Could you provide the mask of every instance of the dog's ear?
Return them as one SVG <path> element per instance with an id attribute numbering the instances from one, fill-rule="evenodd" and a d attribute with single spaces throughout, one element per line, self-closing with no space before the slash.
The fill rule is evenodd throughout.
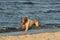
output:
<path id="1" fill-rule="evenodd" d="M 29 20 L 27 18 L 24 19 L 25 23 Z"/>
<path id="2" fill-rule="evenodd" d="M 27 23 L 28 19 L 26 18 L 25 17 L 24 22 L 23 24 Z"/>
<path id="3" fill-rule="evenodd" d="M 23 25 L 29 20 L 26 18 L 22 18 L 22 20 L 21 20 Z"/>
<path id="4" fill-rule="evenodd" d="M 22 21 L 26 22 L 25 23 L 29 20 L 26 18 L 22 17 L 22 19 L 21 17 Z"/>

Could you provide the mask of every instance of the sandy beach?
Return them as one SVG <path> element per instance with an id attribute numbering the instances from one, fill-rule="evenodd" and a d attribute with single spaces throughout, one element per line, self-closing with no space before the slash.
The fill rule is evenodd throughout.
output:
<path id="1" fill-rule="evenodd" d="M 13 36 L 0 36 L 0 40 L 60 40 L 60 32 L 46 32 L 44 33 L 32 34 L 21 35 Z"/>

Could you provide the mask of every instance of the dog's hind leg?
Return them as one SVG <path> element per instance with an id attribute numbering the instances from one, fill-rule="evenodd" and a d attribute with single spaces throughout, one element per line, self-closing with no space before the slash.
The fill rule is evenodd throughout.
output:
<path id="1" fill-rule="evenodd" d="M 40 29 L 41 27 L 40 23 L 37 21 L 36 20 L 34 24 L 37 29 Z"/>

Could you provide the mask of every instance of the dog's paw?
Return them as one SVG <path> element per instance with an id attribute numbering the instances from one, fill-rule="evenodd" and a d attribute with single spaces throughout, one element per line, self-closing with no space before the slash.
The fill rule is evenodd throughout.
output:
<path id="1" fill-rule="evenodd" d="M 28 32 L 24 32 L 23 35 L 26 35 L 27 33 Z"/>

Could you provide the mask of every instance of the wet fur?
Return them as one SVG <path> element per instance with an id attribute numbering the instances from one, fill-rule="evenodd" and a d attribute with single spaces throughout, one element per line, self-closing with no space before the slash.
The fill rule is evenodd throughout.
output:
<path id="1" fill-rule="evenodd" d="M 27 33 L 28 29 L 30 29 L 32 26 L 33 24 L 36 28 L 40 29 L 41 28 L 40 24 L 38 20 L 33 20 L 26 18 L 22 18 L 21 23 L 22 21 L 22 26 L 16 29 L 21 30 L 25 30 L 24 34 L 25 33 Z M 30 20 L 30 21 L 29 22 L 29 20 Z"/>

